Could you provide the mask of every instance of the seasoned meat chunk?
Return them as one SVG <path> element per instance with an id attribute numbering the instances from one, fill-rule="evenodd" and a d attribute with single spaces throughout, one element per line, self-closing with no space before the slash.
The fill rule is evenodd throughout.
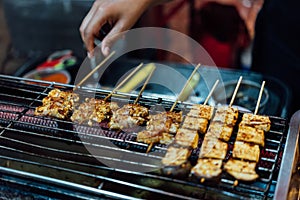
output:
<path id="1" fill-rule="evenodd" d="M 142 142 L 148 144 L 157 143 L 166 144 L 170 144 L 174 139 L 173 135 L 172 135 L 168 133 L 156 131 L 149 131 L 146 130 L 139 132 L 137 136 L 137 140 L 138 142 Z"/>
<path id="2" fill-rule="evenodd" d="M 206 135 L 206 137 L 219 138 L 221 140 L 225 141 L 229 141 L 233 131 L 233 127 L 219 122 L 212 122 L 210 125 Z"/>
<path id="3" fill-rule="evenodd" d="M 113 111 L 117 110 L 119 108 L 116 102 L 107 102 L 103 100 L 91 98 L 86 98 L 84 103 L 80 104 L 78 108 L 74 110 L 72 117 L 71 115 L 71 120 L 75 122 L 82 123 L 87 122 L 90 126 L 94 122 L 100 123 L 104 120 L 108 120 L 111 118 Z"/>
<path id="4" fill-rule="evenodd" d="M 269 131 L 271 126 L 271 122 L 268 116 L 255 115 L 250 113 L 245 113 L 242 118 L 242 120 L 241 125 L 250 126 L 255 128 L 258 129 L 268 132 Z"/>
<path id="5" fill-rule="evenodd" d="M 148 108 L 142 106 L 137 104 L 128 104 L 126 105 L 125 105 L 121 108 L 115 111 L 113 111 L 113 115 L 111 118 L 111 120 L 108 125 L 112 129 L 123 129 L 132 128 L 143 125 L 148 121 L 148 117 L 149 113 Z"/>
<path id="6" fill-rule="evenodd" d="M 204 178 L 209 179 L 217 177 L 222 173 L 222 168 L 221 170 L 222 164 L 222 160 L 218 159 L 204 159 L 200 158 L 199 160 L 198 158 L 197 164 L 192 168 L 191 173 L 193 175 L 199 178 Z"/>
<path id="7" fill-rule="evenodd" d="M 259 177 L 255 170 L 256 166 L 256 163 L 254 162 L 243 161 L 231 159 L 224 165 L 224 170 L 234 177 L 238 180 L 247 181 L 252 181 L 258 178 Z"/>
<path id="8" fill-rule="evenodd" d="M 177 133 L 175 137 L 175 143 L 176 143 L 182 146 L 186 147 L 190 147 L 194 149 L 197 148 L 198 144 L 199 137 L 197 131 L 193 130 L 186 129 L 180 128 Z"/>
<path id="9" fill-rule="evenodd" d="M 179 166 L 186 163 L 192 151 L 187 148 L 181 147 L 179 148 L 170 146 L 167 150 L 167 152 L 163 159 L 162 160 L 162 164 L 165 166 Z"/>
<path id="10" fill-rule="evenodd" d="M 204 118 L 199 118 L 191 117 L 187 116 L 184 121 L 182 127 L 182 128 L 194 130 L 198 131 L 200 133 L 205 134 L 206 132 L 206 131 L 208 124 L 208 120 Z"/>
<path id="11" fill-rule="evenodd" d="M 201 158 L 208 158 L 225 159 L 228 147 L 227 143 L 223 142 L 216 138 L 211 138 L 205 137 L 205 138 L 202 144 L 199 156 Z"/>
<path id="12" fill-rule="evenodd" d="M 138 117 L 147 118 L 149 116 L 149 112 L 148 108 L 145 107 L 138 104 L 127 104 L 122 107 L 114 112 L 115 115 L 124 115 L 134 117 Z"/>
<path id="13" fill-rule="evenodd" d="M 45 116 L 54 117 L 60 119 L 67 119 L 71 116 L 74 109 L 75 105 L 79 100 L 79 96 L 71 91 L 62 91 L 58 89 L 54 89 L 49 92 L 49 94 L 42 101 L 42 105 L 36 108 L 34 114 L 38 116 Z"/>
<path id="14" fill-rule="evenodd" d="M 246 142 L 253 143 L 263 146 L 264 146 L 264 139 L 265 139 L 264 135 L 264 131 L 253 127 L 243 125 L 239 125 L 239 127 L 236 140 L 238 141 L 242 141 Z"/>
<path id="15" fill-rule="evenodd" d="M 194 104 L 191 108 L 187 115 L 187 116 L 197 118 L 203 118 L 209 120 L 211 119 L 213 115 L 214 107 L 207 105 Z"/>
<path id="16" fill-rule="evenodd" d="M 150 131 L 154 130 L 157 131 L 166 132 L 174 134 L 176 133 L 182 121 L 182 113 L 168 112 L 165 112 L 154 115 L 150 115 L 149 118 L 149 122 L 148 120 L 146 129 Z"/>
<path id="17" fill-rule="evenodd" d="M 233 158 L 237 158 L 245 160 L 253 161 L 257 162 L 259 161 L 260 151 L 259 146 L 257 145 L 252 144 L 245 142 L 240 141 L 236 141 L 234 144 L 233 153 L 232 151 L 233 157 Z"/>
<path id="18" fill-rule="evenodd" d="M 224 124 L 231 126 L 234 126 L 238 118 L 238 109 L 233 107 L 223 106 L 217 108 L 215 115 L 213 119 L 213 121 L 217 121 Z"/>

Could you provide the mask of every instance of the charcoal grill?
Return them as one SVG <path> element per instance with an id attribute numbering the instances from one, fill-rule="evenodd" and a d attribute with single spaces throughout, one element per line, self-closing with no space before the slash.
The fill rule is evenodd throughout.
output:
<path id="1" fill-rule="evenodd" d="M 278 117 L 270 116 L 272 124 L 270 132 L 266 134 L 266 145 L 261 151 L 261 157 L 257 170 L 260 178 L 254 182 L 241 182 L 234 187 L 234 179 L 223 172 L 219 182 L 211 184 L 206 182 L 202 183 L 189 177 L 178 178 L 165 176 L 160 173 L 160 161 L 166 152 L 166 145 L 155 145 L 147 155 L 148 145 L 135 142 L 136 136 L 135 132 L 112 131 L 105 128 L 93 127 L 77 124 L 67 121 L 44 117 L 38 117 L 33 114 L 35 107 L 41 104 L 41 100 L 55 87 L 68 90 L 73 89 L 71 85 L 56 84 L 49 82 L 30 80 L 15 77 L 0 75 L 0 147 L 1 151 L 0 160 L 0 195 L 11 197 L 54 198 L 62 199 L 66 198 L 81 199 L 101 198 L 116 199 L 218 199 L 272 199 L 287 196 L 288 186 L 282 187 L 281 183 L 289 184 L 296 147 L 297 131 L 288 131 L 288 125 L 285 119 Z M 149 107 L 158 103 L 168 110 L 174 103 L 167 99 L 143 96 L 139 103 Z M 103 97 L 110 91 L 87 89 L 81 93 L 87 96 L 91 91 L 99 98 Z M 136 95 L 120 94 L 119 100 L 133 102 Z M 177 105 L 176 110 L 189 110 L 191 104 L 182 102 Z M 191 163 L 196 161 L 199 148 L 192 152 Z M 229 158 L 235 137 L 229 142 L 230 150 L 226 158 Z M 280 168 L 281 164 L 285 166 L 284 170 Z M 89 152 L 93 149 L 93 155 Z"/>

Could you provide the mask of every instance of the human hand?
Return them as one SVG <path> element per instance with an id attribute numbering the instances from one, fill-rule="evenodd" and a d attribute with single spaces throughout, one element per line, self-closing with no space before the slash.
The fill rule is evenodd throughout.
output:
<path id="1" fill-rule="evenodd" d="M 102 41 L 101 52 L 106 56 L 109 54 L 111 46 L 116 39 L 119 34 L 131 28 L 136 22 L 146 9 L 155 3 L 156 3 L 162 0 L 96 0 L 93 5 L 91 9 L 87 15 L 84 19 L 80 27 L 81 36 L 83 40 L 90 55 L 92 56 L 95 46 L 94 42 L 95 38 L 99 37 L 100 31 L 105 24 L 109 24 L 112 28 Z"/>

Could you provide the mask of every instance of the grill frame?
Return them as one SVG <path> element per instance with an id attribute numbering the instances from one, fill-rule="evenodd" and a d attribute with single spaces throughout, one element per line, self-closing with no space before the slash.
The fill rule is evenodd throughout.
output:
<path id="1" fill-rule="evenodd" d="M 279 186 L 290 186 L 292 175 L 296 170 L 296 168 L 299 156 L 299 143 L 300 121 L 300 111 L 297 111 L 292 117 L 289 124 L 288 136 L 286 142 L 285 149 L 283 155 L 281 166 L 281 172 L 278 177 L 278 183 L 276 187 L 274 198 L 275 199 L 286 199 L 290 188 L 289 187 L 285 187 L 283 188 Z"/>
<path id="2" fill-rule="evenodd" d="M 48 82 L 40 81 L 35 81 L 28 79 L 5 76 L 0 75 L 0 87 L 3 87 L 1 80 L 2 79 L 6 81 L 11 81 L 19 86 L 21 91 L 28 92 L 26 89 L 28 87 L 39 88 L 39 92 L 34 92 L 35 98 L 29 99 L 26 97 L 20 97 L 20 101 L 27 101 L 34 100 L 27 106 L 23 105 L 24 109 L 21 111 L 17 111 L 18 116 L 14 119 L 9 120 L 7 126 L 0 130 L 0 138 L 4 139 L 2 135 L 5 131 L 10 131 L 14 129 L 13 125 L 20 122 L 19 120 L 22 119 L 22 116 L 26 115 L 29 110 L 35 107 L 36 103 L 40 103 L 41 100 L 47 93 L 50 90 L 55 86 L 56 87 L 72 88 L 74 86 L 61 84 L 56 84 Z M 185 181 L 171 178 L 154 176 L 153 178 L 176 183 L 184 185 L 187 184 L 191 184 L 191 187 L 198 187 L 204 190 L 208 190 L 207 192 L 217 193 L 221 193 L 231 198 L 240 198 L 243 190 L 238 194 L 233 190 L 228 192 L 222 188 L 215 188 L 209 185 L 204 185 L 192 183 Z M 279 141 L 278 149 L 277 153 L 282 150 L 282 146 L 285 142 L 286 123 L 284 119 L 277 117 L 273 117 L 271 119 L 280 121 L 280 126 L 284 126 L 282 132 L 273 132 L 273 134 L 282 134 L 281 141 Z M 7 168 L 0 167 L 0 171 L 4 173 L 19 177 L 35 177 L 36 174 L 28 173 L 23 172 L 19 170 L 7 170 Z M 159 99 L 156 97 L 142 97 L 141 101 L 150 102 L 150 106 L 152 102 L 159 103 L 163 102 L 164 107 L 168 109 L 172 106 L 172 101 L 169 101 L 169 99 Z M 55 179 L 44 176 L 39 176 L 39 181 L 43 180 L 49 183 L 53 184 L 57 184 L 60 180 Z M 267 188 L 264 192 L 266 195 L 272 186 L 273 182 L 272 178 L 274 174 L 274 169 L 271 170 L 269 178 Z M 98 195 L 106 195 L 110 198 L 120 198 L 120 194 L 116 193 L 104 192 L 99 192 Z M 80 186 L 74 185 L 70 182 L 64 182 L 63 186 L 67 186 L 76 190 Z M 91 187 L 84 187 L 84 191 L 95 195 L 95 188 Z M 43 83 L 43 86 L 34 86 L 24 83 L 26 80 L 37 83 Z M 176 109 L 181 109 L 184 107 L 192 105 L 190 104 L 180 102 Z M 59 125 L 61 123 L 65 123 L 64 121 L 55 119 L 54 121 L 58 123 L 58 129 L 56 126 L 55 130 L 63 131 Z M 284 159 L 287 152 L 297 148 L 292 144 L 288 150 L 285 146 L 284 153 Z M 155 146 L 153 151 L 165 151 L 166 149 L 159 145 Z M 130 176 L 137 173 L 124 170 L 121 170 L 120 173 L 124 173 Z M 170 197 L 185 198 L 189 196 L 180 196 L 170 192 Z M 233 180 L 226 179 L 224 184 L 228 186 L 233 184 Z M 131 95 L 120 93 L 118 95 L 124 95 L 128 97 L 128 99 L 135 98 L 137 95 Z M 64 138 L 64 142 L 71 143 L 74 141 L 74 138 Z M 280 155 L 276 154 L 274 160 L 273 168 L 277 162 L 279 156 Z M 19 104 L 7 102 L 2 102 L 0 99 L 0 104 L 3 103 L 10 104 L 11 106 L 15 106 Z M 108 91 L 103 90 L 94 90 L 98 92 L 105 95 Z M 248 183 L 244 186 L 242 182 L 239 186 L 241 190 L 244 187 L 249 187 Z M 48 136 L 50 140 L 55 139 L 61 136 Z M 146 150 L 148 145 L 143 144 L 139 144 Z M 125 195 L 121 197 L 130 199 L 132 197 Z M 115 139 L 116 144 L 123 141 L 121 140 Z M 291 134 L 288 134 L 288 139 L 287 141 L 291 140 Z M 144 173 L 142 174 L 136 174 L 139 176 L 146 176 Z M 267 196 L 263 196 L 262 199 L 270 198 Z M 149 190 L 154 190 L 154 188 L 146 188 Z M 49 131 L 53 130 L 53 127 L 50 127 Z M 112 169 L 116 172 L 120 172 L 116 169 Z M 123 182 L 123 184 L 131 184 L 127 182 Z M 287 165 L 288 161 L 282 163 Z M 134 141 L 131 145 L 135 145 Z M 18 131 L 24 131 L 18 129 Z M 43 134 L 42 137 L 46 137 Z M 110 140 L 115 140 L 113 139 L 109 138 Z M 148 178 L 151 175 L 147 175 Z M 103 189 L 97 189 L 101 191 Z M 93 90 L 89 88 L 88 90 Z M 8 96 L 9 98 L 12 96 Z"/>

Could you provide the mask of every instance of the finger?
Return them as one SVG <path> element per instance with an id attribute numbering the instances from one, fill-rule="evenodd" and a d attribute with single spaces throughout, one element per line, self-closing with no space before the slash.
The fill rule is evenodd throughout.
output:
<path id="1" fill-rule="evenodd" d="M 101 8 L 101 1 L 95 1 L 94 5 L 93 6 L 88 14 L 83 21 L 81 26 L 80 29 L 81 36 L 86 48 L 89 53 L 88 55 L 93 55 L 94 50 L 95 46 L 94 42 L 95 38 L 97 38 L 99 34 L 99 31 L 104 24 L 106 23 L 106 19 L 104 15 L 104 11 L 99 13 L 99 8 Z"/>
<path id="2" fill-rule="evenodd" d="M 87 27 L 85 35 L 85 43 L 86 47 L 89 52 L 93 52 L 96 46 L 95 41 L 97 37 L 98 39 L 99 33 L 99 32 L 101 28 L 106 22 L 106 20 L 101 20 L 103 21 L 95 21 L 95 25 L 94 22 L 94 21 Z"/>
<path id="3" fill-rule="evenodd" d="M 95 14 L 97 9 L 97 5 L 96 7 L 95 2 L 86 16 L 83 20 L 80 26 L 80 32 L 83 42 L 84 40 L 84 31 Z"/>
<path id="4" fill-rule="evenodd" d="M 101 15 L 96 15 L 98 16 L 93 17 L 89 23 L 87 25 L 83 32 L 84 36 L 84 42 L 88 52 L 92 53 L 95 47 L 94 41 L 99 35 L 99 31 L 101 28 L 106 22 L 107 21 L 105 17 Z"/>
<path id="5" fill-rule="evenodd" d="M 120 38 L 124 35 L 124 31 L 127 30 L 124 26 L 123 24 L 124 24 L 122 20 L 119 20 L 113 27 L 104 39 L 103 39 L 101 48 L 103 55 L 108 56 L 110 52 L 112 45 Z"/>

